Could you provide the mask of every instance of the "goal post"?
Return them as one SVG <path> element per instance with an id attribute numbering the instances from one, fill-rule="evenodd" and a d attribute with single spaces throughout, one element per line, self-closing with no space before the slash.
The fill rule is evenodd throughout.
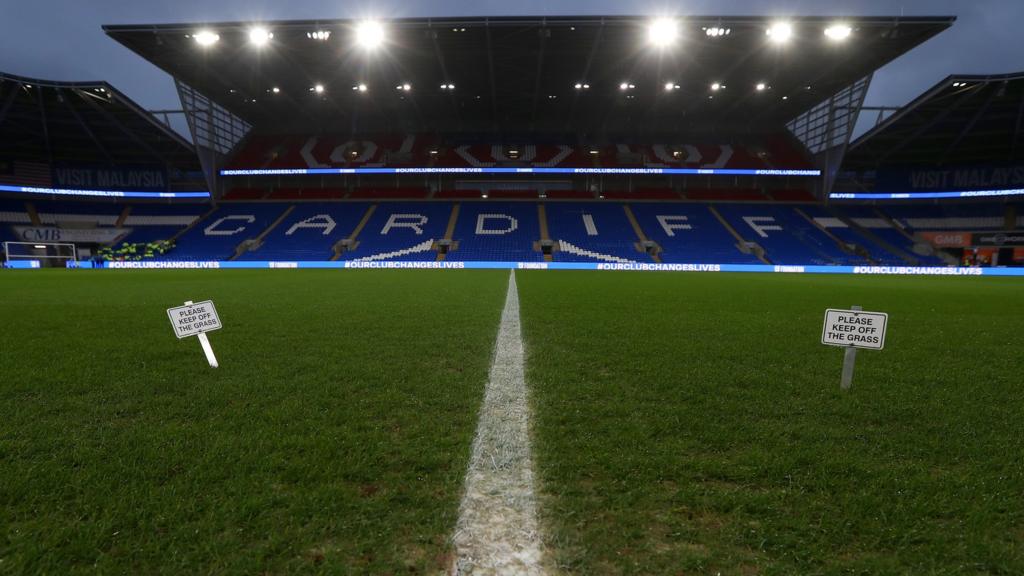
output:
<path id="1" fill-rule="evenodd" d="M 5 263 L 20 261 L 38 261 L 41 267 L 66 267 L 68 261 L 77 261 L 77 249 L 74 243 L 28 242 L 4 241 L 3 246 Z"/>

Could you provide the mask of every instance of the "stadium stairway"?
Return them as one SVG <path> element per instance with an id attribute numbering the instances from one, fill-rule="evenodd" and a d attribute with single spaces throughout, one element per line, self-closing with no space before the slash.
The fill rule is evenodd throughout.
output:
<path id="1" fill-rule="evenodd" d="M 624 204 L 623 209 L 629 222 L 638 238 L 639 243 L 639 247 L 643 249 L 657 264 L 662 262 L 659 254 L 660 250 L 660 246 L 650 241 L 644 232 L 633 212 L 630 204 Z"/>
<path id="2" fill-rule="evenodd" d="M 798 207 L 794 207 L 794 211 L 811 225 L 828 238 L 832 240 L 840 250 L 854 258 L 858 258 L 863 260 L 872 265 L 879 264 L 872 257 L 869 251 L 862 247 L 858 250 L 856 244 L 845 242 L 834 234 L 817 220 L 811 217 L 805 210 Z"/>
<path id="3" fill-rule="evenodd" d="M 379 205 L 376 204 L 369 206 L 354 230 L 347 239 L 339 242 L 332 246 L 333 255 L 329 261 L 336 261 L 342 259 L 345 249 L 349 250 L 357 248 L 359 243 L 358 238 L 361 233 L 368 223 Z"/>
<path id="4" fill-rule="evenodd" d="M 551 242 L 548 225 L 546 209 L 546 206 L 543 202 L 538 205 L 538 216 L 540 235 L 540 241 L 535 249 L 543 253 L 543 245 Z M 545 262 L 552 262 L 553 258 L 549 251 L 549 253 L 544 253 L 543 258 Z"/>
<path id="5" fill-rule="evenodd" d="M 453 236 L 458 219 L 460 208 L 460 203 L 455 202 L 453 205 L 443 240 L 448 243 L 450 249 Z M 437 260 L 438 262 L 446 260 L 447 253 L 438 249 Z"/>
<path id="6" fill-rule="evenodd" d="M 885 219 L 880 219 L 888 228 L 868 228 L 865 224 L 872 219 L 859 218 L 838 211 L 831 207 L 826 207 L 830 214 L 862 237 L 900 259 L 899 265 L 917 265 L 919 261 L 909 252 L 905 248 L 904 243 L 896 244 L 904 236 L 892 222 Z M 876 235 L 875 230 L 881 231 Z"/>
<path id="7" fill-rule="evenodd" d="M 766 257 L 765 250 L 758 243 L 746 240 L 721 214 L 713 205 L 708 205 L 708 209 L 725 229 L 737 240 L 736 248 L 742 253 L 754 255 L 762 264 L 772 264 Z"/>
<path id="8" fill-rule="evenodd" d="M 289 205 L 273 222 L 258 235 L 254 238 L 242 241 L 236 248 L 233 256 L 229 258 L 229 262 L 237 260 L 243 255 L 248 252 L 254 252 L 260 247 L 267 236 L 285 220 L 295 209 L 295 205 Z"/>

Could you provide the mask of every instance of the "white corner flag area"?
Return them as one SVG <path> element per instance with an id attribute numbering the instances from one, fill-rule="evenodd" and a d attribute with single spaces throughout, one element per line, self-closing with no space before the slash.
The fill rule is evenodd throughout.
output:
<path id="1" fill-rule="evenodd" d="M 184 306 L 167 309 L 167 314 L 178 339 L 197 335 L 210 366 L 215 368 L 219 365 L 206 332 L 222 329 L 221 322 L 212 301 L 197 302 L 187 301 Z"/>

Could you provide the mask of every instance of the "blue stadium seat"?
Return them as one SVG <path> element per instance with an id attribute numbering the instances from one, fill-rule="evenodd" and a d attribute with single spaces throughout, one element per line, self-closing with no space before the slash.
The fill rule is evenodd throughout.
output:
<path id="1" fill-rule="evenodd" d="M 399 203 L 380 203 L 358 238 L 359 244 L 356 250 L 347 252 L 342 256 L 344 260 L 371 259 L 384 261 L 429 261 L 436 260 L 437 254 L 435 250 L 427 248 L 428 243 L 443 239 L 450 215 L 452 205 L 448 203 L 403 202 Z"/>
<path id="2" fill-rule="evenodd" d="M 719 212 L 746 240 L 756 242 L 765 250 L 767 259 L 774 264 L 793 265 L 858 265 L 869 264 L 863 258 L 844 252 L 837 243 L 800 215 L 790 206 L 776 206 L 764 204 L 731 204 L 715 206 Z"/>
<path id="3" fill-rule="evenodd" d="M 255 238 L 287 209 L 288 204 L 231 204 L 223 206 L 176 241 L 176 247 L 162 257 L 166 260 L 227 260 L 233 256 L 238 245 L 245 240 Z"/>
<path id="4" fill-rule="evenodd" d="M 446 257 L 454 261 L 501 261 L 518 262 L 543 261 L 543 253 L 533 250 L 534 242 L 540 239 L 540 230 L 537 204 L 531 203 L 490 202 L 468 202 L 460 204 L 460 211 L 453 238 L 459 242 L 459 248 Z"/>
<path id="5" fill-rule="evenodd" d="M 263 244 L 257 250 L 243 254 L 239 260 L 260 261 L 269 260 L 324 261 L 329 260 L 334 254 L 332 248 L 337 242 L 350 236 L 368 209 L 369 203 L 317 203 L 315 204 L 299 204 L 264 240 Z"/>
<path id="6" fill-rule="evenodd" d="M 636 249 L 636 245 L 639 240 L 628 219 L 621 203 L 572 203 L 549 203 L 546 208 L 549 235 L 552 240 L 565 242 L 595 255 L 591 256 L 571 253 L 563 249 L 553 254 L 554 261 L 610 261 L 625 260 L 641 262 L 653 261 L 647 254 Z"/>
<path id="7" fill-rule="evenodd" d="M 631 208 L 642 229 L 649 239 L 658 243 L 662 247 L 661 260 L 668 263 L 762 264 L 754 255 L 742 253 L 736 246 L 737 241 L 703 204 L 663 203 L 634 203 Z"/>

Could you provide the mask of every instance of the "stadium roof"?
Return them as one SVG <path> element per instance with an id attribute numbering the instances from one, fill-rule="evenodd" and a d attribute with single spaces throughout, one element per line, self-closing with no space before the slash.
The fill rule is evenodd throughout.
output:
<path id="1" fill-rule="evenodd" d="M 955 17 L 804 17 L 788 19 L 792 38 L 784 27 L 767 34 L 779 21 L 766 17 L 693 17 L 667 23 L 652 31 L 650 17 L 590 17 L 404 18 L 380 23 L 380 28 L 350 20 L 104 26 L 108 35 L 256 127 L 347 131 L 538 132 L 619 133 L 778 129 L 782 124 L 951 26 Z M 383 43 L 376 50 L 365 47 L 383 35 Z M 829 35 L 824 30 L 839 23 Z"/>
<path id="2" fill-rule="evenodd" d="M 182 171 L 199 171 L 199 163 L 192 145 L 106 82 L 55 82 L 0 73 L 0 159 L 46 162 L 91 163 L 113 165 L 159 165 Z"/>
<path id="3" fill-rule="evenodd" d="M 844 168 L 848 170 L 867 170 L 887 166 L 916 166 L 1008 163 L 1024 161 L 1024 72 L 989 76 L 956 75 L 946 78 L 912 102 L 860 137 L 852 145 L 846 156 Z"/>

